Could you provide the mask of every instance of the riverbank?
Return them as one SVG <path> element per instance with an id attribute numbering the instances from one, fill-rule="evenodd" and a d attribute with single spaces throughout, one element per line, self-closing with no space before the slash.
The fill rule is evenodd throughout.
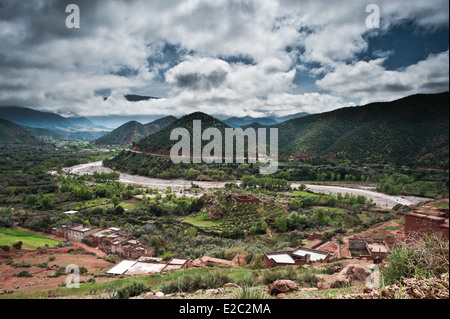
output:
<path id="1" fill-rule="evenodd" d="M 336 186 L 310 184 L 306 184 L 307 189 L 315 193 L 333 194 L 335 195 L 339 193 L 343 195 L 347 193 L 355 196 L 362 195 L 373 200 L 377 207 L 382 208 L 390 209 L 399 204 L 409 206 L 429 201 L 432 199 L 412 196 L 396 196 L 384 194 L 367 188 L 355 188 Z M 183 180 L 179 179 L 175 180 L 167 180 L 123 173 L 119 172 L 120 176 L 119 182 L 127 184 L 139 185 L 143 187 L 153 188 L 157 188 L 161 190 L 166 190 L 169 186 L 175 192 L 179 192 L 184 189 L 191 188 L 191 181 Z M 78 165 L 62 170 L 67 174 L 87 174 L 91 175 L 95 172 L 102 173 L 110 173 L 114 170 L 103 166 L 101 161 Z M 227 182 L 217 182 L 195 181 L 195 184 L 204 189 L 223 188 Z M 296 189 L 302 184 L 294 181 L 291 186 Z"/>

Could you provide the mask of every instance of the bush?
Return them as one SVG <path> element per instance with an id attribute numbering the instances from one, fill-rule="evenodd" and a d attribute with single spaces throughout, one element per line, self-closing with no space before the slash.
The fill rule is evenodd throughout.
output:
<path id="1" fill-rule="evenodd" d="M 166 294 L 184 292 L 191 292 L 196 291 L 200 289 L 211 289 L 220 287 L 227 283 L 231 281 L 230 276 L 222 272 L 216 271 L 210 271 L 206 272 L 199 272 L 192 274 L 185 274 L 176 279 L 164 282 L 159 287 L 160 291 Z"/>
<path id="2" fill-rule="evenodd" d="M 116 299 L 128 299 L 132 297 L 138 296 L 144 293 L 151 291 L 150 287 L 142 283 L 138 283 L 134 282 L 132 283 L 127 285 L 117 290 L 117 292 L 115 296 Z"/>
<path id="3" fill-rule="evenodd" d="M 320 281 L 316 275 L 310 272 L 303 272 L 299 277 L 298 282 L 303 285 L 311 287 L 316 287 L 319 282 Z"/>
<path id="4" fill-rule="evenodd" d="M 18 274 L 14 275 L 14 277 L 30 278 L 33 277 L 28 271 L 23 271 Z"/>
<path id="5" fill-rule="evenodd" d="M 244 286 L 237 292 L 233 295 L 232 299 L 250 299 L 255 300 L 264 299 L 268 299 L 271 297 L 268 294 L 255 288 L 251 288 L 247 286 Z"/>
<path id="6" fill-rule="evenodd" d="M 4 250 L 5 251 L 9 251 L 10 250 L 10 246 L 6 245 L 0 245 L 0 248 Z"/>
<path id="7" fill-rule="evenodd" d="M 386 285 L 394 284 L 401 279 L 412 278 L 421 278 L 425 279 L 438 276 L 449 271 L 449 241 L 442 237 L 442 235 L 428 235 L 423 237 L 415 236 L 414 238 L 407 240 L 401 245 L 393 249 L 391 253 L 387 258 L 388 266 L 383 272 L 384 281 Z"/>
<path id="8" fill-rule="evenodd" d="M 14 244 L 13 242 L 12 247 L 18 250 L 20 250 L 22 248 L 23 244 L 23 242 L 21 241 L 15 243 Z"/>

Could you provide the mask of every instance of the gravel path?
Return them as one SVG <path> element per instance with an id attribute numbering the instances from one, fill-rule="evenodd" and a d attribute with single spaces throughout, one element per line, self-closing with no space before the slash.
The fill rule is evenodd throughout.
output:
<path id="1" fill-rule="evenodd" d="M 381 193 L 365 188 L 351 188 L 335 186 L 306 184 L 307 189 L 315 193 L 335 194 L 340 193 L 344 195 L 347 193 L 355 196 L 362 195 L 368 198 L 372 198 L 373 202 L 377 204 L 377 207 L 391 209 L 397 204 L 408 205 L 415 205 L 421 202 L 429 201 L 430 199 L 420 197 L 406 196 L 394 196 Z M 133 184 L 140 185 L 151 188 L 158 188 L 162 190 L 166 189 L 170 186 L 174 192 L 178 192 L 182 189 L 186 189 L 191 187 L 191 181 L 181 180 L 166 180 L 128 174 L 120 173 L 120 182 L 126 184 Z M 114 170 L 103 166 L 101 161 L 78 165 L 73 167 L 64 169 L 65 173 L 84 174 L 92 174 L 95 172 L 102 172 L 109 173 Z M 227 182 L 208 182 L 197 181 L 194 183 L 205 189 L 217 188 L 223 188 Z M 292 187 L 298 188 L 301 183 L 292 183 Z"/>

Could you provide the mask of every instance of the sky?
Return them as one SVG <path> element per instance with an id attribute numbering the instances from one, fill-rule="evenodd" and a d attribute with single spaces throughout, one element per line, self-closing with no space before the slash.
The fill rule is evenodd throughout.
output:
<path id="1" fill-rule="evenodd" d="M 183 115 L 198 111 L 214 115 L 259 117 L 273 115 L 282 116 L 301 112 L 320 113 L 343 107 L 393 100 L 417 93 L 439 93 L 449 90 L 449 0 L 344 0 L 340 1 L 296 0 L 36 0 L 29 1 L 0 0 L 0 106 L 20 106 L 55 112 L 67 116 L 148 115 Z M 72 12 L 65 12 L 68 4 L 76 4 L 80 11 L 80 28 L 67 28 L 66 21 Z M 128 102 L 123 96 L 128 94 L 146 95 L 160 98 L 152 101 Z M 365 11 L 373 3 L 379 10 L 379 28 L 365 22 L 376 18 L 375 11 Z"/>

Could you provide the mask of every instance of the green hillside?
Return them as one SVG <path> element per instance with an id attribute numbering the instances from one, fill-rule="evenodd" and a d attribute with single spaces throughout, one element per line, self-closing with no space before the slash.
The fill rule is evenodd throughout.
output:
<path id="1" fill-rule="evenodd" d="M 48 143 L 55 143 L 66 142 L 75 141 L 75 139 L 72 139 L 55 131 L 54 131 L 47 129 L 39 128 L 35 128 L 24 126 L 21 127 L 24 129 L 40 140 L 40 141 Z"/>
<path id="2" fill-rule="evenodd" d="M 293 119 L 283 123 L 271 126 L 255 123 L 247 125 L 243 128 L 251 127 L 278 128 L 279 132 L 279 143 L 280 155 L 284 154 L 294 156 L 299 153 L 307 154 L 318 157 L 329 157 L 358 164 L 368 163 L 404 165 L 415 165 L 441 167 L 448 167 L 449 141 L 449 92 L 438 94 L 416 95 L 390 102 L 377 103 L 356 107 L 348 107 L 325 113 L 310 115 L 305 117 Z M 177 141 L 170 141 L 171 132 L 176 128 L 186 128 L 192 136 L 193 120 L 202 120 L 202 130 L 211 127 L 216 127 L 223 133 L 229 126 L 223 122 L 206 114 L 198 112 L 179 119 L 160 131 L 133 144 L 133 149 L 145 152 L 168 155 L 172 147 Z M 202 147 L 210 142 L 202 141 Z"/>
<path id="3" fill-rule="evenodd" d="M 0 144 L 33 144 L 38 143 L 38 139 L 30 133 L 28 132 L 18 125 L 6 120 L 0 119 Z"/>
<path id="4" fill-rule="evenodd" d="M 229 128 L 229 126 L 216 118 L 200 112 L 197 112 L 186 116 L 174 122 L 160 131 L 145 138 L 133 144 L 133 149 L 149 152 L 163 154 L 169 154 L 172 147 L 178 141 L 171 141 L 170 136 L 172 131 L 177 128 L 186 128 L 192 137 L 193 125 L 193 120 L 202 120 L 202 131 L 208 128 L 218 128 L 224 136 L 225 128 Z M 209 144 L 209 141 L 205 142 Z"/>
<path id="5" fill-rule="evenodd" d="M 279 129 L 279 146 L 288 154 L 294 155 L 299 152 L 306 152 L 316 156 L 333 156 L 339 159 L 347 159 L 353 162 L 406 164 L 421 163 L 429 165 L 442 165 L 444 159 L 448 164 L 448 157 L 449 113 L 449 92 L 440 94 L 428 95 L 415 95 L 391 102 L 370 104 L 365 106 L 345 108 L 326 113 L 313 115 L 293 120 L 274 126 Z M 430 158 L 431 153 L 434 158 Z"/>
<path id="6" fill-rule="evenodd" d="M 125 124 L 115 130 L 100 138 L 93 142 L 93 144 L 98 145 L 127 145 L 140 140 L 151 134 L 156 133 L 176 120 L 176 117 L 170 116 L 144 125 L 136 121 L 132 121 Z"/>

